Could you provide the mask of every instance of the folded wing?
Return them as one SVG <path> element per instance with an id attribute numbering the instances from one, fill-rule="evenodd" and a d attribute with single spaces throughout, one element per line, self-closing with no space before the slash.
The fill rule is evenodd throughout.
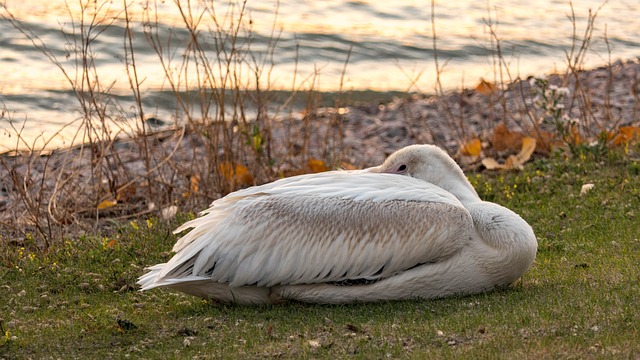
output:
<path id="1" fill-rule="evenodd" d="M 176 255 L 167 263 L 153 267 L 157 272 L 153 279 L 146 278 L 142 288 L 149 288 L 175 282 L 181 279 L 207 279 L 236 286 L 271 286 L 281 284 L 307 284 L 362 279 L 370 280 L 387 277 L 420 264 L 436 262 L 454 254 L 472 238 L 473 226 L 469 213 L 453 195 L 432 184 L 405 176 L 359 172 L 331 172 L 285 179 L 236 192 L 214 202 L 204 215 L 183 225 L 178 231 L 193 228 L 175 246 Z"/>

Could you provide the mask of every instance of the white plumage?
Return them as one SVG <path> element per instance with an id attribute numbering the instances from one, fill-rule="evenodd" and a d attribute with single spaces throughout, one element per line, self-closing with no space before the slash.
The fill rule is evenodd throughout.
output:
<path id="1" fill-rule="evenodd" d="M 191 229 L 173 248 L 175 255 L 166 263 L 153 266 L 139 280 L 142 291 L 157 287 L 167 287 L 217 301 L 250 304 L 274 303 L 289 300 L 323 303 L 342 303 L 435 297 L 481 292 L 508 285 L 527 271 L 535 258 L 537 242 L 531 227 L 515 213 L 497 204 L 482 201 L 455 162 L 443 151 L 433 145 L 413 145 L 393 153 L 381 166 L 357 171 L 337 171 L 297 176 L 234 192 L 214 202 L 201 216 L 182 225 L 175 232 Z"/>

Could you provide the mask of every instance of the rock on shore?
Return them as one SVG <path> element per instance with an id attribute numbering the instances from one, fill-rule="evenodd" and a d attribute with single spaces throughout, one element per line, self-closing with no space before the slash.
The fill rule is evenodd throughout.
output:
<path id="1" fill-rule="evenodd" d="M 233 182 L 235 174 L 220 174 L 222 162 L 238 164 L 250 171 L 252 181 L 260 183 L 301 171 L 309 159 L 322 159 L 337 165 L 362 167 L 380 164 L 388 154 L 404 146 L 417 143 L 435 143 L 454 155 L 463 143 L 474 138 L 482 139 L 487 151 L 491 151 L 491 137 L 496 125 L 503 124 L 509 130 L 528 134 L 540 130 L 555 132 L 554 126 L 546 121 L 548 109 L 540 108 L 534 82 L 524 78 L 502 86 L 489 84 L 484 87 L 436 96 L 413 95 L 384 104 L 361 104 L 338 109 L 326 108 L 307 114 L 296 114 L 285 119 L 269 119 L 267 133 L 264 120 L 258 124 L 262 130 L 257 136 L 237 131 L 226 135 L 238 139 L 229 143 L 221 136 L 218 148 L 211 148 L 213 125 L 162 132 L 145 138 L 123 139 L 55 151 L 45 156 L 26 154 L 16 156 L 0 155 L 0 222 L 8 224 L 6 236 L 11 237 L 28 229 L 46 226 L 62 227 L 73 223 L 85 229 L 93 228 L 96 218 L 110 217 L 123 218 L 156 213 L 170 206 L 178 206 L 183 211 L 197 209 L 236 187 L 250 184 Z M 585 141 L 595 140 L 604 131 L 612 131 L 621 126 L 639 125 L 640 63 L 636 60 L 616 62 L 609 66 L 574 73 L 546 76 L 549 85 L 567 89 L 560 106 L 563 119 L 574 123 Z M 95 207 L 112 200 L 100 210 Z M 235 159 L 227 158 L 234 153 Z"/>

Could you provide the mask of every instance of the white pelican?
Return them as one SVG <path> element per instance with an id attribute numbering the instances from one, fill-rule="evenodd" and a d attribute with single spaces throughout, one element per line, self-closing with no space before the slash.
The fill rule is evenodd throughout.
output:
<path id="1" fill-rule="evenodd" d="M 536 255 L 537 241 L 531 227 L 517 214 L 499 205 L 481 200 L 457 164 L 444 151 L 433 145 L 412 145 L 395 152 L 381 166 L 357 171 L 335 171 L 297 176 L 237 191 L 217 200 L 199 217 L 180 226 L 176 232 L 192 229 L 174 245 L 175 255 L 166 263 L 153 266 L 138 281 L 143 291 L 156 287 L 167 287 L 205 298 L 227 303 L 254 304 L 276 303 L 291 300 L 319 303 L 344 303 L 443 297 L 448 295 L 477 293 L 508 285 L 528 270 Z"/>

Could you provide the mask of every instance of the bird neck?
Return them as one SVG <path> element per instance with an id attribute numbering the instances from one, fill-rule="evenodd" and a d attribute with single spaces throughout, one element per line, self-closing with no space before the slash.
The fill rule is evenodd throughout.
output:
<path id="1" fill-rule="evenodd" d="M 475 203 L 481 201 L 476 191 L 470 183 L 461 168 L 452 160 L 452 161 L 441 164 L 441 169 L 445 171 L 437 171 L 441 174 L 437 185 L 454 195 L 464 205 Z"/>
<path id="2" fill-rule="evenodd" d="M 463 174 L 460 174 L 460 177 L 456 177 L 452 179 L 446 179 L 441 186 L 445 190 L 449 192 L 455 196 L 465 206 L 469 204 L 476 203 L 481 201 L 476 191 Z"/>

